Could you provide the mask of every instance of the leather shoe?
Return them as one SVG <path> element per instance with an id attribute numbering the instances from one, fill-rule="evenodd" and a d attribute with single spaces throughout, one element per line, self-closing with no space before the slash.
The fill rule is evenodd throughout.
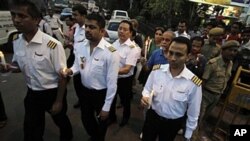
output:
<path id="1" fill-rule="evenodd" d="M 121 123 L 118 125 L 121 127 L 125 126 L 128 122 L 128 119 L 122 119 Z"/>

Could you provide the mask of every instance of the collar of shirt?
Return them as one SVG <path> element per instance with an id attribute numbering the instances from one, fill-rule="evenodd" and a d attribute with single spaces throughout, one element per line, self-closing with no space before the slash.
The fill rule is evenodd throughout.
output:
<path id="1" fill-rule="evenodd" d="M 173 78 L 182 78 L 182 77 L 186 79 L 189 79 L 193 76 L 191 72 L 190 74 L 190 72 L 186 67 L 186 65 L 184 65 L 184 70 L 183 68 L 182 72 L 177 76 Z M 161 65 L 161 67 L 162 71 L 167 73 L 167 75 L 170 75 L 168 76 L 172 77 L 172 75 L 170 71 L 170 65 L 168 64 L 164 64 L 166 65 Z"/>
<path id="2" fill-rule="evenodd" d="M 77 23 L 78 24 L 74 25 L 77 31 L 78 30 L 85 30 L 85 24 L 80 27 L 81 26 Z"/>
<path id="3" fill-rule="evenodd" d="M 42 41 L 43 37 L 42 39 L 43 33 L 43 32 L 38 29 L 36 33 L 32 39 L 29 43 L 35 43 L 42 44 Z M 22 33 L 22 39 L 26 41 L 27 42 L 24 37 Z"/>
<path id="4" fill-rule="evenodd" d="M 129 46 L 133 44 L 133 43 L 130 39 L 129 37 L 124 43 L 120 44 L 122 47 L 122 45 L 126 45 Z M 120 42 L 119 41 L 119 43 L 120 43 Z"/>
<path id="5" fill-rule="evenodd" d="M 103 38 L 99 41 L 99 45 L 98 43 L 97 47 L 103 49 L 104 51 L 104 49 L 107 45 L 104 38 Z"/>
<path id="6" fill-rule="evenodd" d="M 84 30 L 85 30 L 85 24 L 80 27 L 80 28 Z"/>
<path id="7" fill-rule="evenodd" d="M 164 52 L 161 46 L 160 51 L 160 55 L 163 56 L 164 56 Z"/>
<path id="8" fill-rule="evenodd" d="M 45 20 L 41 19 L 39 23 L 39 26 L 43 26 L 45 24 Z"/>

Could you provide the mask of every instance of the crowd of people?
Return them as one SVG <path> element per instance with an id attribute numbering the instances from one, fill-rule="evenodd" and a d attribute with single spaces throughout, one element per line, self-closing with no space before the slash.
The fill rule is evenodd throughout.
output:
<path id="1" fill-rule="evenodd" d="M 200 132 L 206 124 L 205 120 L 220 100 L 222 95 L 228 95 L 230 82 L 239 66 L 250 69 L 250 27 L 243 27 L 240 22 L 235 22 L 231 25 L 231 29 L 227 31 L 223 24 L 207 23 L 201 32 L 195 27 L 193 31 L 188 32 L 188 23 L 184 20 L 179 21 L 176 31 L 167 30 L 161 27 L 156 27 L 153 38 L 143 36 L 137 32 L 139 24 L 135 19 L 121 21 L 118 28 L 118 39 L 113 43 L 109 43 L 104 39 L 105 29 L 105 20 L 99 13 L 87 14 L 87 10 L 81 5 L 75 5 L 72 9 L 72 16 L 68 16 L 65 21 L 69 31 L 63 33 L 62 23 L 57 17 L 53 16 L 53 10 L 49 8 L 49 15 L 45 17 L 31 1 L 14 0 L 10 8 L 13 22 L 20 34 L 13 39 L 14 56 L 11 63 L 1 64 L 1 72 L 22 72 L 25 78 L 27 89 L 27 94 L 24 100 L 25 113 L 24 122 L 24 141 L 43 141 L 43 137 L 45 122 L 45 112 L 49 113 L 60 130 L 60 141 L 69 141 L 73 139 L 72 127 L 67 114 L 67 84 L 73 76 L 74 89 L 79 100 L 74 107 L 80 107 L 82 123 L 91 141 L 104 141 L 107 130 L 110 124 L 117 122 L 116 108 L 118 95 L 123 109 L 122 119 L 119 123 L 120 128 L 127 125 L 131 115 L 131 102 L 133 95 L 132 90 L 136 72 L 139 71 L 139 83 L 143 85 L 141 104 L 144 108 L 145 116 L 141 136 L 142 141 L 173 141 L 178 133 L 183 132 L 183 139 L 187 141 L 192 139 L 199 141 L 201 136 Z M 2 100 L 0 98 L 0 128 L 5 126 L 7 119 Z M 70 49 L 70 56 L 66 59 L 65 48 Z M 138 63 L 142 64 L 142 70 L 137 70 Z"/>

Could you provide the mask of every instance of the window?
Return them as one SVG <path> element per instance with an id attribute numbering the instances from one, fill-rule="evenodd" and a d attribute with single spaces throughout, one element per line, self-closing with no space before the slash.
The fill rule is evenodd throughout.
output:
<path id="1" fill-rule="evenodd" d="M 119 26 L 119 23 L 117 22 L 114 22 L 110 23 L 107 29 L 113 31 L 117 31 Z"/>

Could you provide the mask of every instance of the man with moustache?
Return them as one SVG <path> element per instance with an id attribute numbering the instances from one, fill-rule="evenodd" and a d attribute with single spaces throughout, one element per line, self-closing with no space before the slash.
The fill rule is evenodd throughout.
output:
<path id="1" fill-rule="evenodd" d="M 87 132 L 90 136 L 91 141 L 104 141 L 107 128 L 107 122 L 111 105 L 116 92 L 117 86 L 117 79 L 119 67 L 119 63 L 120 59 L 118 54 L 116 50 L 103 37 L 105 30 L 105 19 L 97 14 L 91 14 L 86 16 L 85 25 L 85 30 L 86 40 L 81 45 L 75 48 L 75 60 L 73 66 L 61 72 L 65 77 L 79 73 L 80 73 L 81 77 L 81 83 L 82 85 L 81 94 L 78 95 L 79 97 L 81 112 L 81 118 L 84 126 Z"/>
<path id="2" fill-rule="evenodd" d="M 85 39 L 85 18 L 87 14 L 87 9 L 83 6 L 79 4 L 76 4 L 72 9 L 72 16 L 73 18 L 76 22 L 77 23 L 75 28 L 74 35 L 74 42 L 73 47 L 76 48 L 78 47 L 76 46 L 81 46 L 83 42 Z M 75 91 L 77 96 L 79 96 L 81 93 L 81 78 L 80 74 L 77 74 L 73 76 L 73 82 Z M 74 53 L 74 49 L 72 49 L 70 53 L 70 58 L 73 58 L 70 60 L 74 61 L 75 57 L 73 51 Z M 74 104 L 74 108 L 78 108 L 80 107 L 80 103 L 79 100 Z M 70 65 L 69 67 L 71 67 Z M 72 63 L 73 65 L 73 62 Z"/>

